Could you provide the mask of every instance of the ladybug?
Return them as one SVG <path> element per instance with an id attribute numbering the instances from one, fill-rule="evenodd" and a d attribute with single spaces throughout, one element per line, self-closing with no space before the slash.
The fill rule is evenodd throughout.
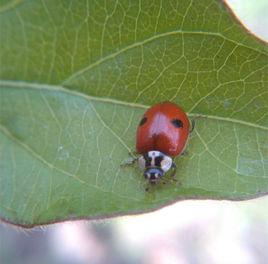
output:
<path id="1" fill-rule="evenodd" d="M 138 126 L 136 136 L 136 152 L 142 155 L 138 159 L 139 168 L 144 171 L 144 176 L 150 183 L 155 184 L 163 177 L 166 172 L 173 168 L 175 174 L 176 170 L 176 166 L 172 158 L 173 158 L 179 155 L 184 151 L 190 131 L 190 122 L 185 112 L 176 104 L 169 102 L 163 102 L 152 106 L 145 112 Z"/>

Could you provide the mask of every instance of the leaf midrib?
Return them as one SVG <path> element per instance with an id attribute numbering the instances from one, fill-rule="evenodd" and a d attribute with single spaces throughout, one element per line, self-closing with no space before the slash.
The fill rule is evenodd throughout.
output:
<path id="1" fill-rule="evenodd" d="M 99 189 L 104 192 L 116 194 L 119 197 L 133 201 L 139 201 L 135 197 L 131 197 L 119 194 L 118 192 L 110 191 L 105 190 L 100 188 L 96 185 L 89 184 L 89 183 L 83 180 L 76 175 L 69 172 L 61 168 L 57 167 L 45 159 L 32 148 L 17 138 L 4 126 L 0 123 L 0 134 L 2 133 L 1 132 L 23 149 L 28 152 L 31 156 L 35 158 L 41 162 L 46 166 L 51 169 L 53 169 L 69 177 L 70 177 L 78 182 L 83 185 L 85 185 Z"/>
<path id="2" fill-rule="evenodd" d="M 86 182 L 84 181 L 75 175 L 68 172 L 55 166 L 46 160 L 40 155 L 30 147 L 26 144 L 14 136 L 5 126 L 0 123 L 0 131 L 8 137 L 14 142 L 20 146 L 24 149 L 34 157 L 40 161 L 48 167 L 48 168 L 57 170 L 58 171 L 74 179 L 83 184 Z"/>
<path id="3" fill-rule="evenodd" d="M 121 101 L 114 99 L 102 97 L 98 97 L 92 96 L 73 90 L 71 90 L 59 85 L 55 85 L 35 83 L 26 82 L 22 81 L 4 80 L 0 80 L 0 87 L 6 86 L 12 88 L 23 88 L 35 90 L 39 90 L 56 91 L 68 94 L 74 96 L 80 97 L 88 101 L 92 100 L 93 101 L 104 103 L 108 103 L 112 104 L 125 106 L 142 109 L 146 109 L 150 107 L 149 106 L 141 104 Z M 190 117 L 201 117 L 214 120 L 221 121 L 230 122 L 236 124 L 244 125 L 263 130 L 268 131 L 268 127 L 256 124 L 241 120 L 226 117 L 222 117 L 214 115 L 208 115 L 200 113 L 186 113 Z"/>

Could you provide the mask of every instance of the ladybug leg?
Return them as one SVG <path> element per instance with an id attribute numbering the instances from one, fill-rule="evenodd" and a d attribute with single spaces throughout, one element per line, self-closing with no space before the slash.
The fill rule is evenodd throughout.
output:
<path id="1" fill-rule="evenodd" d="M 160 180 L 159 178 L 159 181 L 155 182 L 147 182 L 147 187 L 146 185 L 145 191 L 147 192 L 153 189 L 153 187 L 159 184 Z"/>
<path id="2" fill-rule="evenodd" d="M 170 183 L 171 182 L 176 182 L 176 185 L 179 185 L 177 184 L 181 185 L 180 181 L 179 181 L 175 178 L 174 178 L 176 173 L 177 167 L 175 163 L 173 161 L 171 168 L 174 170 L 172 171 L 170 176 L 172 177 L 168 179 Z"/>
<path id="3" fill-rule="evenodd" d="M 195 125 L 195 119 L 197 118 L 195 118 L 191 120 L 191 128 L 189 132 L 190 134 L 194 131 Z"/>
<path id="4" fill-rule="evenodd" d="M 121 162 L 120 166 L 121 166 L 123 167 L 133 165 L 136 161 L 137 163 L 137 161 L 139 157 L 135 157 L 131 156 Z"/>
<path id="5" fill-rule="evenodd" d="M 161 179 L 161 183 L 164 185 L 174 181 L 177 181 L 173 178 L 164 178 L 166 179 Z"/>
<path id="6" fill-rule="evenodd" d="M 197 116 L 195 116 L 191 121 L 191 128 L 189 132 L 190 134 L 194 131 L 196 122 L 195 121 L 203 116 L 199 115 Z"/>
<path id="7" fill-rule="evenodd" d="M 132 151 L 128 153 L 129 155 L 129 157 L 127 159 L 123 160 L 121 164 L 119 165 L 123 167 L 132 165 L 140 158 L 137 155 L 138 153 L 134 151 L 132 153 Z"/>
<path id="8" fill-rule="evenodd" d="M 175 163 L 173 161 L 171 166 L 172 170 L 171 177 L 173 178 L 175 176 L 177 169 L 177 167 Z"/>
<path id="9" fill-rule="evenodd" d="M 151 184 L 148 182 L 147 181 L 145 185 L 144 183 L 145 190 L 146 192 L 150 191 L 151 187 Z"/>
<path id="10" fill-rule="evenodd" d="M 187 156 L 189 154 L 187 150 L 185 150 L 179 155 L 183 156 Z"/>
<path id="11" fill-rule="evenodd" d="M 178 182 L 176 181 L 178 180 L 173 177 L 175 176 L 177 167 L 176 167 L 175 163 L 172 163 L 172 167 L 171 165 L 172 170 L 171 174 L 169 176 L 165 178 L 161 178 L 161 183 L 164 185 L 168 183 L 174 182 Z"/>
<path id="12" fill-rule="evenodd" d="M 136 151 L 130 151 L 128 152 L 129 156 L 130 156 L 134 158 L 138 158 L 136 157 L 140 154 Z"/>

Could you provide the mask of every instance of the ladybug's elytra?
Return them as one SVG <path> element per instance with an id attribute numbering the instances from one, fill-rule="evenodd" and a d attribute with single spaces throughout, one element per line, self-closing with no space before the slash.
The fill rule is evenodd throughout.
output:
<path id="1" fill-rule="evenodd" d="M 164 102 L 155 105 L 148 109 L 144 114 L 137 129 L 136 142 L 136 150 L 141 156 L 138 160 L 139 166 L 144 172 L 145 178 L 149 180 L 150 183 L 157 183 L 170 168 L 176 169 L 176 166 L 172 159 L 172 158 L 181 154 L 185 148 L 188 137 L 189 136 L 190 124 L 189 120 L 186 114 L 180 107 L 173 103 L 169 102 Z"/>

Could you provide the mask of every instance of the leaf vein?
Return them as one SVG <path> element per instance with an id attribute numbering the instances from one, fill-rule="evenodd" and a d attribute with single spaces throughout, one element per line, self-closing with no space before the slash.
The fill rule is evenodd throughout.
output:
<path id="1" fill-rule="evenodd" d="M 223 39 L 231 42 L 239 46 L 245 47 L 249 49 L 253 50 L 261 54 L 267 55 L 265 52 L 258 50 L 254 48 L 241 43 L 239 43 L 231 39 L 226 37 L 220 33 L 201 31 L 193 31 L 173 30 L 175 31 L 170 31 L 152 36 L 144 40 L 133 43 L 125 47 L 121 48 L 121 49 L 106 56 L 101 58 L 100 59 L 81 69 L 74 73 L 70 76 L 61 82 L 62 86 L 67 84 L 73 79 L 87 71 L 92 69 L 98 66 L 106 61 L 110 59 L 112 59 L 125 52 L 132 49 L 146 44 L 158 39 L 168 36 L 182 34 L 183 36 L 186 34 L 192 34 L 203 35 L 219 37 Z"/>
<path id="2" fill-rule="evenodd" d="M 75 175 L 72 174 L 62 169 L 56 167 L 52 164 L 47 161 L 26 144 L 17 139 L 14 135 L 12 135 L 10 131 L 5 127 L 1 124 L 0 125 L 0 131 L 15 142 L 29 153 L 51 169 L 54 169 L 80 182 L 81 183 L 85 183 L 84 181 Z"/>

